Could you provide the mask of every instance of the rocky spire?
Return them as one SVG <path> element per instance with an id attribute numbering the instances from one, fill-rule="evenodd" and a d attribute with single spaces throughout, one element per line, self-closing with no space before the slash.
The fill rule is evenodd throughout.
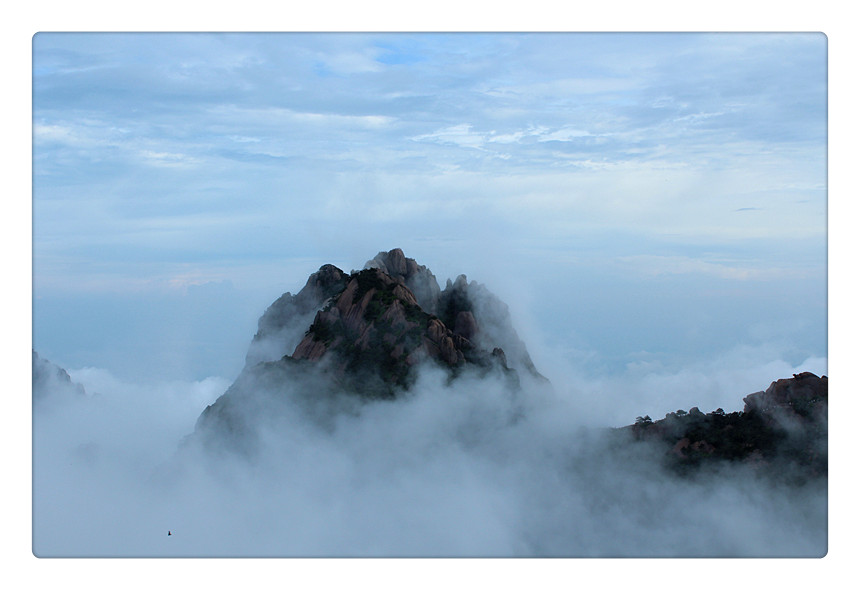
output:
<path id="1" fill-rule="evenodd" d="M 399 247 L 386 252 L 380 252 L 365 264 L 365 269 L 378 268 L 394 279 L 400 281 L 411 290 L 422 309 L 431 314 L 435 314 L 440 290 L 436 277 L 424 265 L 418 265 L 414 259 L 406 257 Z"/>

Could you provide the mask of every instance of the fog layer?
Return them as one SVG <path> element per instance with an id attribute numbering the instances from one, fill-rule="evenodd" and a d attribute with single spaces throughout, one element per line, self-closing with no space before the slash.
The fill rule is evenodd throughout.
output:
<path id="1" fill-rule="evenodd" d="M 34 552 L 39 556 L 768 556 L 820 556 L 826 553 L 826 481 L 798 488 L 774 487 L 747 467 L 731 466 L 712 474 L 679 480 L 659 468 L 660 452 L 645 445 L 619 445 L 608 428 L 594 426 L 587 396 L 557 383 L 554 393 L 544 389 L 514 393 L 499 380 L 462 378 L 447 386 L 445 373 L 423 370 L 411 395 L 399 400 L 328 408 L 324 415 L 305 402 L 309 391 L 293 396 L 277 391 L 277 403 L 267 404 L 250 454 L 233 453 L 227 445 L 203 448 L 197 437 L 187 438 L 200 411 L 227 387 L 223 380 L 170 384 L 145 391 L 117 381 L 99 370 L 70 371 L 87 388 L 87 397 L 65 397 L 34 414 Z M 304 383 L 285 386 L 299 393 Z"/>

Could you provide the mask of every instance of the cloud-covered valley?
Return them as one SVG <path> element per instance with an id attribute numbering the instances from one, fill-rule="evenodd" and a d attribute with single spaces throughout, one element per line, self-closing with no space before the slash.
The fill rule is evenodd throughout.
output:
<path id="1" fill-rule="evenodd" d="M 827 552 L 826 481 L 799 487 L 779 487 L 739 463 L 693 478 L 678 478 L 661 469 L 661 451 L 645 445 L 619 445 L 609 427 L 633 422 L 600 423 L 599 383 L 535 389 L 512 393 L 502 380 L 469 378 L 447 384 L 443 371 L 425 370 L 409 396 L 397 400 L 321 407 L 308 403 L 300 382 L 292 384 L 297 395 L 281 399 L 261 422 L 254 450 L 247 455 L 190 439 L 198 413 L 226 389 L 224 380 L 165 384 L 144 388 L 115 380 L 102 370 L 71 371 L 72 379 L 84 385 L 87 396 L 57 398 L 34 414 L 34 552 L 40 556 L 466 556 L 820 556 Z M 689 373 L 663 377 L 663 384 L 682 380 L 700 391 L 703 383 L 716 384 L 717 376 Z"/>

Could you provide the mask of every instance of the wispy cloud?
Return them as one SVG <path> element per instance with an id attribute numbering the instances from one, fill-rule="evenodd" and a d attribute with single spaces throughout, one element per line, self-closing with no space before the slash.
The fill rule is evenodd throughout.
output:
<path id="1" fill-rule="evenodd" d="M 499 132 L 493 130 L 482 132 L 473 130 L 473 124 L 463 123 L 437 130 L 431 133 L 423 134 L 412 137 L 414 141 L 427 141 L 467 148 L 482 149 L 489 144 L 497 144 L 508 145 L 539 142 L 567 142 L 586 137 L 594 137 L 591 133 L 577 128 L 565 127 L 554 129 L 544 126 L 530 126 L 524 129 L 516 129 Z"/>
<path id="2" fill-rule="evenodd" d="M 588 137 L 593 135 L 587 131 L 573 128 L 563 128 L 555 131 L 544 133 L 538 135 L 538 141 L 544 142 L 549 141 L 560 141 L 564 142 L 571 141 L 577 138 Z"/>
<path id="3" fill-rule="evenodd" d="M 377 51 L 370 48 L 360 52 L 340 52 L 331 54 L 325 53 L 318 53 L 317 56 L 326 71 L 337 74 L 343 75 L 379 72 L 383 67 L 377 58 Z"/>
<path id="4" fill-rule="evenodd" d="M 155 166 L 166 167 L 186 167 L 193 166 L 200 163 L 199 159 L 181 153 L 159 152 L 148 150 L 142 150 L 139 153 L 144 162 Z"/>
<path id="5" fill-rule="evenodd" d="M 741 261 L 720 260 L 710 260 L 681 256 L 636 255 L 620 257 L 614 260 L 629 270 L 647 276 L 676 275 L 692 274 L 697 275 L 706 275 L 733 281 L 761 281 L 792 278 L 797 279 L 807 278 L 809 274 L 808 270 L 793 268 L 766 268 L 751 266 Z"/>
<path id="6" fill-rule="evenodd" d="M 486 135 L 472 131 L 472 125 L 466 123 L 440 129 L 434 132 L 413 137 L 414 141 L 429 141 L 437 143 L 454 145 L 468 148 L 481 149 L 487 141 Z"/>

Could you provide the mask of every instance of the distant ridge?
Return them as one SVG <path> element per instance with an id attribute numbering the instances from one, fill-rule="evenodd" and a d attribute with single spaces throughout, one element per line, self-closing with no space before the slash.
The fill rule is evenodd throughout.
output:
<path id="1" fill-rule="evenodd" d="M 32 354 L 32 393 L 34 401 L 40 401 L 53 396 L 83 396 L 86 392 L 82 385 L 73 381 L 66 370 L 39 356 L 37 352 L 33 349 Z"/>
<path id="2" fill-rule="evenodd" d="M 827 438 L 828 378 L 805 372 L 772 383 L 767 390 L 744 396 L 744 411 L 725 413 L 721 408 L 705 415 L 696 407 L 666 414 L 665 418 L 654 421 L 648 416 L 638 417 L 636 423 L 625 428 L 636 441 L 648 441 L 663 446 L 667 466 L 676 471 L 691 472 L 727 461 L 744 463 L 763 473 L 792 482 L 799 483 L 827 475 Z"/>

